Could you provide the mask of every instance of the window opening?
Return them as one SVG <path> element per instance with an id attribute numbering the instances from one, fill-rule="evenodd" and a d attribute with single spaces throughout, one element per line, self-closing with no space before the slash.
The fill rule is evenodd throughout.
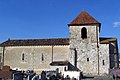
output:
<path id="1" fill-rule="evenodd" d="M 83 39 L 87 38 L 87 30 L 84 26 L 81 30 L 81 38 Z"/>
<path id="2" fill-rule="evenodd" d="M 89 58 L 87 58 L 87 62 L 89 62 Z"/>
<path id="3" fill-rule="evenodd" d="M 105 65 L 104 59 L 102 62 L 103 62 L 103 65 Z"/>
<path id="4" fill-rule="evenodd" d="M 44 54 L 42 52 L 42 61 L 44 61 Z"/>
<path id="5" fill-rule="evenodd" d="M 24 53 L 22 53 L 22 61 L 24 61 L 24 57 L 25 57 Z"/>

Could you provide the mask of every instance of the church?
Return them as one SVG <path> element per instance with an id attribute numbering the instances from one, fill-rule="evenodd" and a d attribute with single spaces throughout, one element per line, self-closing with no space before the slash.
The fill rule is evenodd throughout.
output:
<path id="1" fill-rule="evenodd" d="M 37 72 L 44 71 L 54 70 L 57 68 L 58 68 L 62 71 L 66 70 L 71 71 L 80 71 L 84 73 L 85 74 L 92 74 L 96 75 L 103 74 L 108 74 L 110 69 L 119 67 L 118 61 L 119 57 L 118 50 L 117 38 L 100 37 L 99 35 L 101 31 L 101 23 L 99 22 L 88 13 L 86 11 L 82 11 L 75 19 L 68 24 L 69 30 L 69 38 L 60 38 L 40 39 L 31 39 L 17 40 L 13 40 L 9 39 L 6 41 L 1 43 L 0 46 L 0 65 L 1 67 L 5 65 L 7 65 L 11 67 L 11 69 L 26 70 L 32 69 L 33 70 Z"/>

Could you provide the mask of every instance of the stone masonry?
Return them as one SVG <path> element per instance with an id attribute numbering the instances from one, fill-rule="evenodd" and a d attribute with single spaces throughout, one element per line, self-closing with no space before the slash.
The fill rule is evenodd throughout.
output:
<path id="1" fill-rule="evenodd" d="M 109 73 L 109 69 L 116 68 L 118 68 L 118 58 L 119 60 L 117 40 L 116 38 L 104 38 L 99 36 L 100 33 L 101 23 L 100 23 L 91 16 L 85 11 L 82 11 L 69 25 L 68 23 L 69 29 L 69 38 L 65 38 L 41 39 L 36 39 L 16 40 L 10 40 L 10 39 L 0 44 L 0 66 L 8 65 L 9 66 L 13 69 L 25 70 L 32 69 L 38 73 L 44 70 L 46 71 L 51 70 L 51 65 L 49 64 L 54 64 L 53 68 L 54 66 L 56 69 L 59 65 L 62 69 L 63 70 L 65 68 L 70 71 L 82 71 L 84 75 L 85 74 L 89 74 L 96 75 L 107 74 Z"/>

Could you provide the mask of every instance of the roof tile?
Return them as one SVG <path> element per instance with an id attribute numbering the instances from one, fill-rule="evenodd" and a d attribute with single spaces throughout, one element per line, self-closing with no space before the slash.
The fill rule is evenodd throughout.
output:
<path id="1" fill-rule="evenodd" d="M 19 40 L 8 40 L 0 44 L 2 46 L 33 46 L 46 45 L 69 45 L 69 38 L 55 38 L 51 39 L 33 39 Z"/>
<path id="2" fill-rule="evenodd" d="M 53 45 L 69 45 L 69 38 L 54 38 L 50 39 L 33 39 L 19 40 L 8 40 L 0 44 L 0 46 L 40 46 Z M 107 44 L 111 41 L 115 41 L 118 39 L 114 38 L 100 38 L 100 43 L 102 44 L 107 43 Z"/>
<path id="3" fill-rule="evenodd" d="M 91 24 L 101 24 L 99 22 L 90 15 L 85 11 L 82 11 L 69 25 L 68 23 L 69 26 L 74 25 L 78 25 Z"/>

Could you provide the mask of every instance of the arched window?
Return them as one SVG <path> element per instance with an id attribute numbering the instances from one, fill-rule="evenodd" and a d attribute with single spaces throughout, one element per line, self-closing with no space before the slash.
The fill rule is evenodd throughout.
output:
<path id="1" fill-rule="evenodd" d="M 81 30 L 81 38 L 83 39 L 87 38 L 87 30 L 84 26 Z"/>
<path id="2" fill-rule="evenodd" d="M 44 61 L 44 54 L 42 52 L 42 61 Z"/>
<path id="3" fill-rule="evenodd" d="M 22 61 L 24 61 L 24 53 L 22 53 Z"/>

